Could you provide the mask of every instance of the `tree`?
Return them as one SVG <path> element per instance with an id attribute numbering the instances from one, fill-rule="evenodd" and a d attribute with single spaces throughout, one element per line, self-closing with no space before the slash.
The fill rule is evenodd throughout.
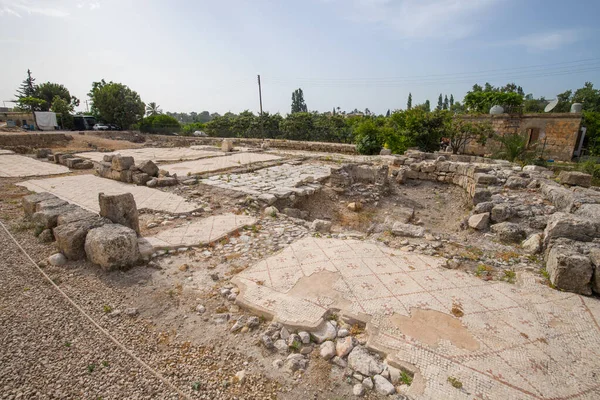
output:
<path id="1" fill-rule="evenodd" d="M 19 99 L 26 97 L 35 97 L 36 86 L 35 83 L 35 78 L 33 78 L 30 70 L 28 68 L 27 73 L 27 77 L 22 83 L 19 89 L 17 89 L 16 97 Z"/>
<path id="2" fill-rule="evenodd" d="M 443 103 L 443 105 L 442 109 L 444 110 L 448 110 L 449 108 L 449 101 L 447 95 L 445 95 Z"/>
<path id="3" fill-rule="evenodd" d="M 115 124 L 124 129 L 128 129 L 133 124 L 139 121 L 143 118 L 145 111 L 145 105 L 138 94 L 127 86 L 120 83 L 108 82 L 102 81 L 92 83 L 92 89 L 88 95 L 92 101 L 92 114 L 98 116 L 101 121 L 108 123 Z"/>
<path id="4" fill-rule="evenodd" d="M 170 133 L 179 132 L 181 128 L 180 124 L 174 117 L 164 114 L 154 114 L 142 119 L 140 123 L 140 131 L 146 133 L 154 133 L 158 134 L 163 133 Z"/>
<path id="5" fill-rule="evenodd" d="M 463 151 L 470 142 L 474 140 L 480 144 L 484 145 L 489 137 L 494 133 L 491 123 L 487 122 L 475 122 L 467 121 L 459 117 L 455 117 L 452 122 L 447 132 L 447 136 L 450 140 L 450 147 L 453 154 L 457 154 L 459 151 Z"/>
<path id="6" fill-rule="evenodd" d="M 438 110 L 442 110 L 443 106 L 443 98 L 441 92 L 438 99 L 438 103 L 436 109 Z"/>
<path id="7" fill-rule="evenodd" d="M 53 100 L 51 105 L 50 110 L 56 113 L 59 117 L 59 121 L 61 125 L 62 129 L 71 129 L 74 127 L 73 118 L 71 114 L 72 110 L 72 104 L 60 96 L 56 95 Z"/>
<path id="8" fill-rule="evenodd" d="M 410 110 L 412 107 L 412 95 L 409 91 L 409 94 L 407 104 L 407 110 Z"/>
<path id="9" fill-rule="evenodd" d="M 452 94 L 451 94 L 449 102 L 450 108 L 451 110 L 454 105 L 454 98 Z"/>
<path id="10" fill-rule="evenodd" d="M 151 102 L 146 106 L 145 111 L 146 109 L 146 115 L 152 116 L 153 115 L 154 115 L 162 114 L 162 109 L 161 111 L 159 104 L 158 106 L 156 102 Z"/>
<path id="11" fill-rule="evenodd" d="M 559 113 L 569 112 L 570 110 L 572 99 L 572 90 L 568 90 L 564 92 L 557 95 L 558 103 L 556 107 L 555 107 L 553 111 Z"/>
<path id="12" fill-rule="evenodd" d="M 600 112 L 600 90 L 594 88 L 592 82 L 585 82 L 584 87 L 576 90 L 573 96 L 572 101 L 578 103 L 582 103 L 583 107 L 583 110 L 588 111 L 596 112 Z"/>
<path id="13" fill-rule="evenodd" d="M 303 92 L 301 88 L 299 88 L 293 92 L 292 97 L 291 113 L 306 112 L 308 111 L 307 106 L 304 99 Z"/>
<path id="14" fill-rule="evenodd" d="M 386 117 L 390 117 L 391 111 L 390 113 L 390 109 L 388 109 L 386 115 Z"/>
<path id="15" fill-rule="evenodd" d="M 74 109 L 74 108 L 80 104 L 79 99 L 71 95 L 68 89 L 64 85 L 50 82 L 45 82 L 36 87 L 35 92 L 35 97 L 39 98 L 46 101 L 46 105 L 44 111 L 48 111 L 54 100 L 57 96 L 63 99 L 69 106 L 71 113 Z"/>
<path id="16" fill-rule="evenodd" d="M 470 112 L 477 113 L 489 113 L 492 106 L 499 105 L 504 107 L 519 106 L 523 103 L 523 96 L 516 93 L 505 93 L 498 91 L 487 91 L 471 91 L 466 94 L 464 100 L 464 104 Z"/>

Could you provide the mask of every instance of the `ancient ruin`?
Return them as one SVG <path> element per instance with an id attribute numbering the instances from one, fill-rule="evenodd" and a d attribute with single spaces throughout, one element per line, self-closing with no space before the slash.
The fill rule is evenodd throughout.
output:
<path id="1" fill-rule="evenodd" d="M 600 194 L 590 175 L 481 157 L 409 150 L 403 155 L 356 156 L 338 145 L 311 144 L 307 150 L 275 141 L 258 143 L 194 139 L 185 146 L 178 142 L 112 151 L 71 152 L 40 148 L 26 156 L 0 150 L 0 175 L 15 198 L 11 231 L 24 231 L 19 240 L 43 245 L 43 264 L 49 273 L 104 280 L 103 291 L 115 286 L 133 294 L 103 308 L 111 324 L 149 321 L 173 340 L 169 330 L 199 343 L 220 342 L 245 346 L 252 356 L 224 381 L 222 391 L 233 390 L 258 373 L 293 384 L 321 385 L 344 398 L 359 397 L 409 399 L 490 399 L 595 398 L 600 396 L 598 352 L 600 341 Z"/>

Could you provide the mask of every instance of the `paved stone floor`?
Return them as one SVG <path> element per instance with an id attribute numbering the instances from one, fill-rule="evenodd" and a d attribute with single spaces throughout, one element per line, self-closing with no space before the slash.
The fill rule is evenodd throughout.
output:
<path id="1" fill-rule="evenodd" d="M 189 160 L 194 160 L 208 157 L 223 156 L 224 153 L 220 151 L 208 151 L 200 148 L 190 147 L 158 148 L 149 147 L 145 148 L 125 149 L 112 152 L 84 152 L 76 154 L 76 156 L 89 159 L 97 162 L 102 161 L 104 155 L 119 154 L 126 156 L 133 156 L 136 162 L 144 160 L 151 160 L 155 162 L 166 161 Z"/>
<path id="2" fill-rule="evenodd" d="M 419 399 L 599 399 L 600 392 L 600 300 L 554 290 L 540 283 L 539 278 L 530 273 L 519 274 L 517 285 L 504 282 L 486 282 L 466 273 L 443 268 L 444 259 L 403 252 L 376 244 L 359 241 L 311 238 L 295 242 L 278 254 L 259 262 L 237 275 L 233 281 L 243 289 L 237 300 L 243 305 L 273 316 L 280 321 L 297 326 L 314 326 L 328 309 L 333 308 L 368 322 L 369 346 L 386 352 L 390 358 L 415 365 L 425 381 L 424 387 L 411 386 L 408 394 Z M 463 389 L 456 389 L 447 381 L 450 376 L 462 382 Z"/>
<path id="3" fill-rule="evenodd" d="M 54 175 L 68 173 L 70 172 L 69 168 L 49 162 L 43 162 L 30 157 L 10 154 L 2 154 L 0 157 L 0 177 L 22 177 L 37 176 Z"/>
<path id="4" fill-rule="evenodd" d="M 68 202 L 75 204 L 94 212 L 99 212 L 98 194 L 103 193 L 109 196 L 128 192 L 133 194 L 138 209 L 147 209 L 172 213 L 185 213 L 193 211 L 199 208 L 198 204 L 187 202 L 183 197 L 156 189 L 124 183 L 91 175 L 80 175 L 66 177 L 30 180 L 17 184 L 35 192 L 49 192 Z"/>
<path id="5" fill-rule="evenodd" d="M 269 194 L 278 197 L 287 197 L 292 194 L 300 195 L 301 196 L 313 193 L 321 187 L 319 182 L 330 176 L 330 167 L 321 165 L 299 165 L 283 164 L 276 166 L 262 169 L 249 173 L 213 176 L 202 181 L 202 183 L 226 189 L 239 191 L 253 195 L 260 195 Z"/>
<path id="6" fill-rule="evenodd" d="M 230 155 L 197 160 L 171 164 L 165 164 L 161 165 L 161 169 L 165 169 L 172 174 L 176 173 L 179 176 L 185 176 L 189 174 L 195 174 L 216 171 L 261 162 L 278 160 L 282 158 L 274 155 L 259 153 L 235 153 Z"/>
<path id="7" fill-rule="evenodd" d="M 208 244 L 219 240 L 225 236 L 245 226 L 253 225 L 257 220 L 253 217 L 241 215 L 229 214 L 211 216 L 198 221 L 185 223 L 181 226 L 162 231 L 155 236 L 145 238 L 156 249 L 169 249 L 204 244 Z"/>

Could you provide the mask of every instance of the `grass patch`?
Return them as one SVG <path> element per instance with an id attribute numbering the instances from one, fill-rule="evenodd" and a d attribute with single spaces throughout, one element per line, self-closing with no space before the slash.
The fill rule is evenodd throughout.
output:
<path id="1" fill-rule="evenodd" d="M 504 251 L 500 252 L 497 252 L 495 255 L 496 258 L 501 260 L 505 262 L 508 262 L 512 260 L 517 259 L 519 258 L 519 254 L 513 251 Z"/>
<path id="2" fill-rule="evenodd" d="M 89 364 L 87 367 L 87 369 L 89 374 L 93 373 L 94 369 L 95 371 L 96 365 L 94 364 Z"/>
<path id="3" fill-rule="evenodd" d="M 504 270 L 504 275 L 502 279 L 503 280 L 509 283 L 514 284 L 516 279 L 516 272 L 513 270 Z"/>
<path id="4" fill-rule="evenodd" d="M 103 305 L 103 312 L 106 314 L 110 313 L 112 311 L 112 307 L 109 305 Z"/>
<path id="5" fill-rule="evenodd" d="M 480 264 L 475 271 L 475 275 L 478 277 L 483 278 L 490 278 L 492 277 L 492 273 L 494 270 L 494 268 L 490 266 L 484 264 Z"/>
<path id="6" fill-rule="evenodd" d="M 413 377 L 406 372 L 402 370 L 399 379 L 399 380 L 402 384 L 411 385 L 413 380 Z"/>
<path id="7" fill-rule="evenodd" d="M 454 301 L 452 307 L 451 311 L 454 316 L 456 317 L 460 317 L 464 316 L 462 305 L 460 302 Z"/>
<path id="8" fill-rule="evenodd" d="M 473 247 L 474 246 L 467 246 L 464 251 L 463 251 L 458 255 L 461 257 L 472 261 L 476 261 L 480 259 L 484 254 L 484 253 L 481 249 Z"/>
<path id="9" fill-rule="evenodd" d="M 364 332 L 364 326 L 362 326 L 358 323 L 356 323 L 352 325 L 350 329 L 350 334 L 354 336 L 361 334 Z"/>
<path id="10" fill-rule="evenodd" d="M 458 389 L 462 389 L 463 385 L 461 381 L 454 377 L 450 376 L 447 380 L 453 387 Z"/>

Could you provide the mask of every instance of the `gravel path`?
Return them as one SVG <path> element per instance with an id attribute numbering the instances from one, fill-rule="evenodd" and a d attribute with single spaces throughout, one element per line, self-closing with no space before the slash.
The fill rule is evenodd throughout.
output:
<path id="1" fill-rule="evenodd" d="M 176 399 L 182 397 L 137 362 L 96 328 L 49 283 L 0 226 L 0 349 L 0 399 Z M 225 348 L 198 346 L 180 342 L 164 333 L 157 332 L 144 320 L 120 314 L 115 316 L 103 311 L 104 304 L 112 304 L 115 309 L 123 303 L 122 293 L 112 290 L 96 277 L 84 275 L 58 267 L 45 266 L 44 271 L 88 314 L 142 360 L 155 369 L 190 398 L 215 399 L 268 399 L 277 397 L 277 384 L 258 374 L 249 374 L 244 384 L 232 383 L 231 379 L 236 372 L 244 368 L 245 356 Z M 31 231 L 12 232 L 35 261 L 46 258 L 49 249 L 30 239 Z"/>

